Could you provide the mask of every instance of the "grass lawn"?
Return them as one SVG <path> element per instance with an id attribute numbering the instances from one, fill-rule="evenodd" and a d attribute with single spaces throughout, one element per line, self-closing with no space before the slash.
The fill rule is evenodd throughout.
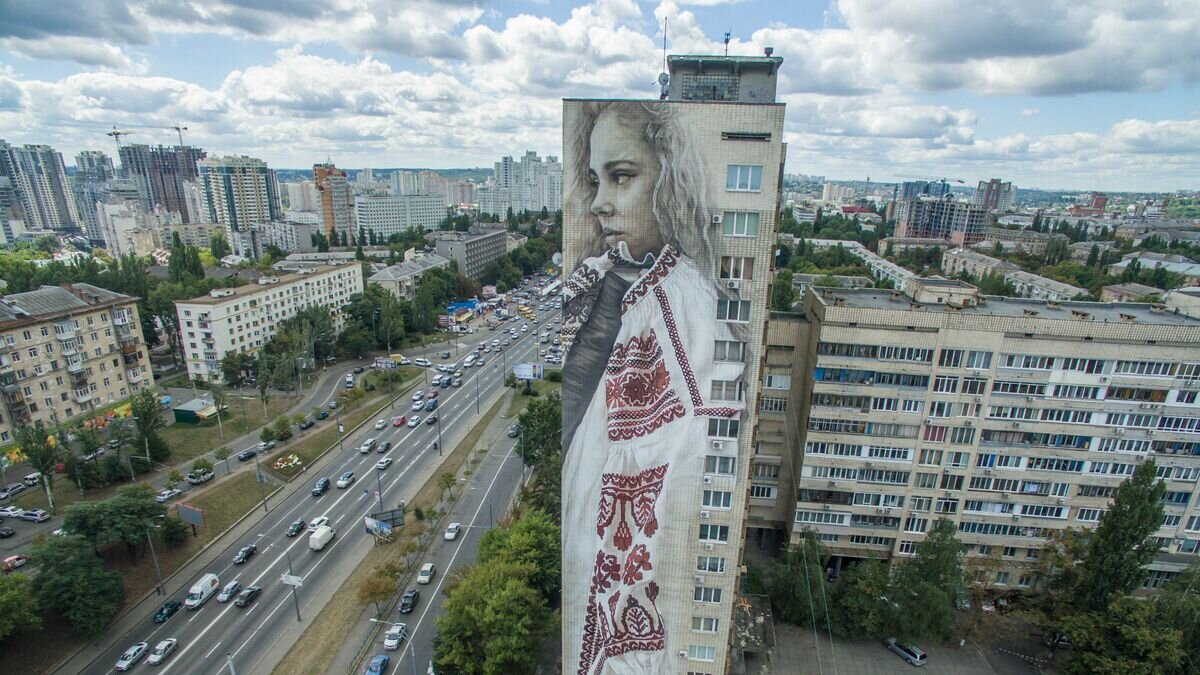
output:
<path id="1" fill-rule="evenodd" d="M 215 421 L 201 425 L 176 423 L 165 428 L 161 434 L 172 450 L 171 462 L 175 463 L 190 460 L 205 454 L 242 435 L 256 430 L 268 421 L 272 422 L 280 415 L 294 406 L 298 400 L 294 397 L 273 396 L 267 406 L 267 415 L 263 415 L 263 407 L 260 400 L 245 400 L 231 396 L 227 404 L 227 409 L 221 420 L 225 432 L 222 439 L 221 430 Z"/>
<path id="2" fill-rule="evenodd" d="M 286 656 L 273 671 L 277 675 L 289 675 L 296 673 L 317 675 L 327 672 L 349 626 L 357 622 L 364 607 L 356 598 L 356 589 L 383 565 L 405 562 L 399 551 L 399 543 L 409 537 L 415 520 L 410 518 L 392 543 L 374 547 L 335 593 Z M 488 421 L 499 414 L 505 404 L 502 397 L 486 413 L 472 430 L 445 459 L 439 470 L 417 492 L 408 502 L 412 506 L 420 505 L 424 510 L 438 503 L 441 491 L 437 486 L 437 476 L 445 472 L 457 473 L 479 443 Z"/>
<path id="3" fill-rule="evenodd" d="M 516 390 L 517 394 L 512 400 L 506 413 L 507 417 L 514 418 L 522 412 L 534 397 L 523 394 L 525 390 L 523 385 L 518 385 Z M 533 382 L 533 390 L 537 392 L 539 396 L 544 396 L 553 392 L 561 390 L 561 383 L 542 380 Z"/>

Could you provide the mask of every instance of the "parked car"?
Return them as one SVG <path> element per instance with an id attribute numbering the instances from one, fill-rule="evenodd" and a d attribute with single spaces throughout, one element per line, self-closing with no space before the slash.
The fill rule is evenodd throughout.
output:
<path id="1" fill-rule="evenodd" d="M 349 487 L 355 480 L 355 476 L 353 472 L 347 471 L 340 476 L 336 484 L 339 489 L 343 489 Z"/>
<path id="2" fill-rule="evenodd" d="M 417 358 L 413 360 L 414 364 L 421 367 L 428 367 L 432 364 L 428 359 L 422 358 Z"/>
<path id="3" fill-rule="evenodd" d="M 262 441 L 257 445 L 257 449 L 262 452 L 265 452 L 272 449 L 276 446 L 276 441 L 272 440 Z"/>
<path id="4" fill-rule="evenodd" d="M 507 432 L 507 436 L 510 438 L 515 438 L 519 436 L 521 432 L 521 428 L 519 424 L 514 423 L 508 427 Z"/>
<path id="5" fill-rule="evenodd" d="M 237 460 L 244 462 L 254 457 L 259 453 L 254 449 L 247 449 L 237 454 Z M 266 445 L 261 443 L 260 443 L 260 446 Z"/>
<path id="6" fill-rule="evenodd" d="M 287 538 L 292 538 L 296 536 L 306 528 L 306 522 L 302 518 L 294 521 L 290 524 L 286 532 Z"/>
<path id="7" fill-rule="evenodd" d="M 227 583 L 218 595 L 216 600 L 220 603 L 225 603 L 233 599 L 241 591 L 242 587 L 241 583 L 236 580 Z"/>
<path id="8" fill-rule="evenodd" d="M 324 410 L 320 410 L 317 414 L 317 420 L 324 420 L 329 417 L 329 413 Z"/>
<path id="9" fill-rule="evenodd" d="M 5 572 L 10 572 L 24 566 L 29 562 L 29 557 L 19 554 L 6 557 L 3 561 L 3 568 Z"/>
<path id="10" fill-rule="evenodd" d="M 10 537 L 15 536 L 16 532 L 12 528 L 5 526 L 0 526 L 0 539 L 5 539 Z"/>
<path id="11" fill-rule="evenodd" d="M 233 563 L 237 566 L 246 562 L 257 553 L 257 545 L 251 544 L 241 548 L 233 558 Z"/>
<path id="12" fill-rule="evenodd" d="M 186 478 L 187 482 L 193 485 L 200 485 L 213 479 L 215 474 L 210 470 L 206 470 L 202 471 L 196 471 L 190 472 Z"/>
<path id="13" fill-rule="evenodd" d="M 311 420 L 306 419 L 298 425 L 301 430 L 306 430 L 314 426 L 315 422 Z"/>
<path id="14" fill-rule="evenodd" d="M 322 477 L 316 481 L 312 490 L 312 496 L 318 497 L 324 494 L 329 488 L 331 480 L 327 477 Z"/>
<path id="15" fill-rule="evenodd" d="M 130 647 L 119 657 L 114 666 L 114 669 L 121 672 L 127 671 L 134 666 L 149 647 L 148 642 L 138 642 Z"/>
<path id="16" fill-rule="evenodd" d="M 12 498 L 25 491 L 26 487 L 23 483 L 18 482 L 14 482 L 2 489 L 0 489 L 0 500 Z"/>
<path id="17" fill-rule="evenodd" d="M 419 599 L 419 591 L 416 589 L 409 589 L 402 597 L 402 599 L 398 609 L 399 613 L 404 614 L 410 613 L 414 610 Z"/>
<path id="18" fill-rule="evenodd" d="M 6 507 L 0 508 L 0 517 L 11 517 L 15 518 L 20 516 L 23 512 L 23 509 L 13 506 L 8 506 Z"/>
<path id="19" fill-rule="evenodd" d="M 159 492 L 155 497 L 155 501 L 159 503 L 164 503 L 176 496 L 177 496 L 183 492 L 177 488 L 167 488 Z"/>
<path id="20" fill-rule="evenodd" d="M 177 639 L 173 638 L 169 638 L 159 642 L 151 653 L 147 661 L 147 665 L 158 665 L 165 661 L 175 649 L 177 645 Z"/>
<path id="21" fill-rule="evenodd" d="M 927 660 L 927 655 L 915 645 L 900 643 L 894 637 L 886 639 L 884 645 L 890 650 L 912 665 L 918 667 L 924 666 Z"/>
<path id="22" fill-rule="evenodd" d="M 460 523 L 456 522 L 450 524 L 445 531 L 443 537 L 445 541 L 452 541 L 457 539 L 462 527 Z"/>
<path id="23" fill-rule="evenodd" d="M 52 517 L 46 511 L 39 509 L 32 510 L 23 512 L 18 518 L 24 521 L 38 523 L 47 521 Z"/>
<path id="24" fill-rule="evenodd" d="M 364 671 L 365 675 L 383 675 L 387 670 L 390 660 L 390 658 L 386 655 L 375 655 L 370 661 Z"/>
<path id="25" fill-rule="evenodd" d="M 258 586 L 250 586 L 243 590 L 237 597 L 234 604 L 241 609 L 249 605 L 261 594 L 262 588 Z"/>
<path id="26" fill-rule="evenodd" d="M 182 601 L 175 599 L 170 599 L 163 603 L 153 616 L 154 623 L 162 623 L 166 621 L 178 611 L 183 605 Z"/>
<path id="27" fill-rule="evenodd" d="M 112 449 L 116 449 L 120 447 L 121 443 L 120 439 L 112 439 L 106 444 L 108 448 Z"/>

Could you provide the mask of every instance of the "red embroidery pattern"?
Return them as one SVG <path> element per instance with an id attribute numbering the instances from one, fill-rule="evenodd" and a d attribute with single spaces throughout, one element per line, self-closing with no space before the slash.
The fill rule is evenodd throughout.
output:
<path id="1" fill-rule="evenodd" d="M 727 418 L 731 418 L 739 416 L 740 410 L 730 407 L 700 407 L 694 409 L 694 414 L 698 416 L 703 416 Z"/>
<path id="2" fill-rule="evenodd" d="M 643 437 L 672 421 L 685 416 L 685 411 L 679 397 L 671 387 L 670 377 L 663 359 L 663 352 L 653 332 L 644 337 L 632 336 L 627 343 L 615 345 L 606 367 L 605 391 L 608 414 L 608 439 L 613 442 Z"/>
<path id="3" fill-rule="evenodd" d="M 660 288 L 655 288 L 654 292 L 663 312 L 663 317 L 674 352 L 688 388 L 694 409 L 703 405 L 703 400 L 700 394 L 695 376 L 691 368 L 680 338 L 678 329 L 666 293 Z"/>
<path id="4" fill-rule="evenodd" d="M 679 256 L 671 246 L 665 246 L 649 270 L 637 280 L 625 294 L 622 303 L 622 314 L 624 314 L 635 305 L 653 288 L 657 291 L 657 286 L 671 271 L 679 263 Z"/>
<path id="5" fill-rule="evenodd" d="M 656 607 L 659 585 L 645 577 L 653 568 L 650 551 L 646 544 L 632 545 L 633 532 L 630 525 L 647 538 L 652 538 L 659 526 L 654 511 L 668 466 L 664 464 L 633 475 L 609 473 L 602 476 L 596 531 L 603 544 L 597 554 L 589 590 L 577 675 L 600 675 L 608 658 L 635 651 L 661 651 L 665 649 L 665 631 L 662 618 Z M 617 516 L 619 520 L 610 544 L 607 540 L 609 530 Z M 622 564 L 615 553 L 606 553 L 613 547 L 626 554 Z M 622 586 L 612 590 L 617 582 Z M 597 597 L 611 591 L 606 597 Z"/>

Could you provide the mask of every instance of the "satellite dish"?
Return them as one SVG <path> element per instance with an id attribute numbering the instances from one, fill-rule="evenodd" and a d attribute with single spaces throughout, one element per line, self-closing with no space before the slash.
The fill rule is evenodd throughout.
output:
<path id="1" fill-rule="evenodd" d="M 555 266 L 561 267 L 563 260 L 563 256 L 561 252 L 555 252 L 552 257 L 552 261 Z"/>

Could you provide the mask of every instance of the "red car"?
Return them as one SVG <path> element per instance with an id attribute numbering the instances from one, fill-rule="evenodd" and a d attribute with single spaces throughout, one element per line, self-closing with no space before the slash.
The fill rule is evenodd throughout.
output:
<path id="1" fill-rule="evenodd" d="M 438 397 L 439 393 L 439 391 L 435 390 L 431 390 L 427 395 L 428 400 L 429 399 L 433 399 Z"/>
<path id="2" fill-rule="evenodd" d="M 400 427 L 406 424 L 407 420 L 405 416 L 401 415 L 402 416 L 397 416 L 392 419 L 392 427 Z"/>

